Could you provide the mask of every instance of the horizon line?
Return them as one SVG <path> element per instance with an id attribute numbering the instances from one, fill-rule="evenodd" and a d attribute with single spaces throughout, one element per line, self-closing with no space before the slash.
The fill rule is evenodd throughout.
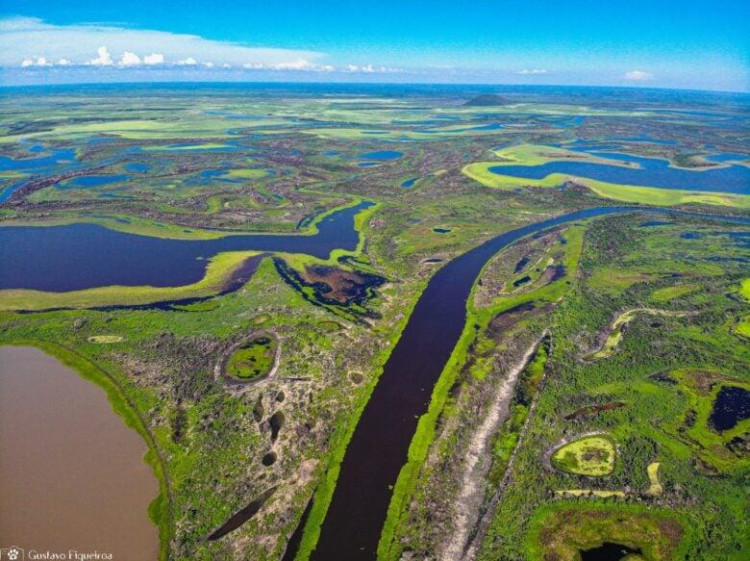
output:
<path id="1" fill-rule="evenodd" d="M 51 88 L 97 86 L 135 86 L 186 85 L 190 84 L 199 85 L 232 85 L 236 86 L 253 84 L 258 85 L 309 85 L 366 86 L 392 86 L 405 87 L 428 86 L 471 87 L 489 88 L 496 87 L 521 88 L 568 88 L 591 89 L 595 88 L 636 91 L 672 91 L 717 94 L 726 94 L 750 96 L 750 89 L 744 90 L 728 90 L 681 87 L 620 85 L 590 85 L 561 83 L 557 84 L 527 84 L 476 82 L 444 82 L 436 81 L 414 82 L 347 81 L 329 80 L 325 81 L 305 80 L 231 80 L 227 81 L 215 80 L 194 80 L 144 81 L 93 81 L 26 84 L 6 84 L 0 83 L 0 90 L 36 88 Z"/>

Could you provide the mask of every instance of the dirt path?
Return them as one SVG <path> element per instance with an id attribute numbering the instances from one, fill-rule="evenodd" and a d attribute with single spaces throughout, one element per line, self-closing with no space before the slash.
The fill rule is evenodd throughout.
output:
<path id="1" fill-rule="evenodd" d="M 546 377 L 546 371 L 537 394 L 530 408 L 523 426 L 520 432 L 520 436 L 515 448 L 508 462 L 503 478 L 498 487 L 487 508 L 478 522 L 475 527 L 475 531 L 470 543 L 466 547 L 462 556 L 458 558 L 462 561 L 473 561 L 478 552 L 498 504 L 503 496 L 505 489 L 510 482 L 514 464 L 519 450 L 525 440 L 527 429 L 534 415 L 539 396 L 543 390 Z M 549 333 L 547 332 L 540 337 L 540 341 Z"/>
<path id="2" fill-rule="evenodd" d="M 519 376 L 548 332 L 546 330 L 527 350 L 521 359 L 507 374 L 504 381 L 500 385 L 490 406 L 490 411 L 471 439 L 463 475 L 461 489 L 456 502 L 455 530 L 446 543 L 445 549 L 438 557 L 445 561 L 457 561 L 462 559 L 465 546 L 470 538 L 470 533 L 477 523 L 484 494 L 484 481 L 491 466 L 490 449 L 492 437 L 504 421 L 508 418 L 511 402 Z"/>

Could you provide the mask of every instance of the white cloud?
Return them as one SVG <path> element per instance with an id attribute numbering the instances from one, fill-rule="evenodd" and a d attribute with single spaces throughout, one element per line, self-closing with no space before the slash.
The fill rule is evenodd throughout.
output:
<path id="1" fill-rule="evenodd" d="M 71 61 L 65 58 L 62 58 L 58 60 L 57 65 L 62 66 L 68 66 L 72 64 Z"/>
<path id="2" fill-rule="evenodd" d="M 298 59 L 294 61 L 280 63 L 273 65 L 273 69 L 280 70 L 307 70 L 312 69 L 312 65 L 308 60 L 302 59 Z"/>
<path id="3" fill-rule="evenodd" d="M 652 74 L 644 71 L 635 70 L 625 73 L 624 78 L 628 80 L 634 80 L 638 81 L 649 80 L 654 76 Z"/>
<path id="4" fill-rule="evenodd" d="M 332 65 L 322 65 L 316 64 L 304 59 L 299 59 L 293 61 L 269 65 L 261 63 L 246 63 L 242 64 L 242 68 L 250 70 L 265 70 L 288 71 L 301 71 L 324 72 L 331 72 L 336 70 L 336 67 Z M 222 68 L 230 68 L 225 63 Z"/>
<path id="5" fill-rule="evenodd" d="M 349 64 L 343 69 L 348 72 L 359 73 L 398 73 L 403 72 L 403 69 L 390 67 L 380 66 L 375 66 L 371 64 L 363 65 L 360 66 L 358 65 Z"/>
<path id="6" fill-rule="evenodd" d="M 106 46 L 101 46 L 97 49 L 98 57 L 91 60 L 86 64 L 97 66 L 109 66 L 113 64 L 113 60 Z"/>
<path id="7" fill-rule="evenodd" d="M 141 59 L 138 55 L 134 53 L 129 51 L 124 51 L 119 62 L 119 66 L 126 66 L 124 67 L 132 66 L 136 66 L 142 63 Z"/>
<path id="8" fill-rule="evenodd" d="M 548 73 L 548 70 L 544 69 L 524 69 L 518 72 L 518 73 L 522 75 L 543 75 Z"/>
<path id="9" fill-rule="evenodd" d="M 164 54 L 154 53 L 153 54 L 144 56 L 143 59 L 143 63 L 147 65 L 152 65 L 163 64 L 165 60 Z"/>
<path id="10" fill-rule="evenodd" d="M 301 59 L 313 64 L 325 55 L 314 51 L 244 46 L 234 43 L 210 40 L 194 35 L 170 33 L 161 31 L 132 29 L 100 24 L 53 25 L 36 18 L 18 17 L 0 18 L 0 67 L 17 67 L 41 54 L 53 60 L 66 59 L 74 65 L 88 64 L 96 66 L 109 66 L 115 64 L 109 52 L 155 53 L 142 58 L 143 64 L 161 64 L 166 61 L 207 60 L 219 65 L 241 66 L 246 63 L 260 64 L 267 68 L 280 65 L 292 65 Z M 98 52 L 98 57 L 91 60 L 93 52 Z M 102 53 L 103 44 L 107 46 Z"/>
<path id="11" fill-rule="evenodd" d="M 210 61 L 206 61 L 208 62 L 204 62 L 203 65 L 207 68 L 212 68 L 214 67 L 214 63 Z"/>
<path id="12" fill-rule="evenodd" d="M 42 56 L 38 56 L 35 61 L 31 58 L 24 59 L 21 63 L 21 67 L 33 67 L 31 66 L 46 67 L 54 65 L 51 62 L 47 61 L 46 57 Z"/>
<path id="13" fill-rule="evenodd" d="M 188 57 L 188 58 L 177 61 L 177 65 L 182 66 L 193 66 L 197 64 L 197 60 L 191 57 Z"/>

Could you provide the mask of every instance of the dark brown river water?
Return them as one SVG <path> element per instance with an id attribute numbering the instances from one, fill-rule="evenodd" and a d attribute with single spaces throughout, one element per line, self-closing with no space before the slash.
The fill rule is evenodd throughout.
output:
<path id="1" fill-rule="evenodd" d="M 157 528 L 148 517 L 147 506 L 159 493 L 158 483 L 150 467 L 142 461 L 147 446 L 138 433 L 126 426 L 121 418 L 113 412 L 103 390 L 81 378 L 76 372 L 34 347 L 0 347 L 0 547 L 19 546 L 28 551 L 54 552 L 111 553 L 115 561 L 153 561 L 158 558 L 159 540 Z"/>

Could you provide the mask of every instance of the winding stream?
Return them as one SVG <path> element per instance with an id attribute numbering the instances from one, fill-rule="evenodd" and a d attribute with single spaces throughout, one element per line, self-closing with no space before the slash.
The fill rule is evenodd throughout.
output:
<path id="1" fill-rule="evenodd" d="M 319 540 L 312 558 L 321 561 L 343 560 L 350 561 L 375 559 L 376 550 L 391 498 L 392 487 L 396 482 L 400 470 L 407 460 L 407 452 L 421 415 L 427 411 L 433 389 L 462 332 L 466 318 L 466 303 L 472 287 L 484 264 L 498 252 L 510 244 L 524 237 L 565 223 L 623 212 L 647 212 L 653 214 L 670 214 L 670 209 L 630 207 L 598 207 L 574 212 L 512 230 L 489 240 L 448 263 L 432 277 L 416 305 L 408 323 L 385 365 L 377 385 L 365 408 L 346 451 L 332 500 L 323 523 Z M 750 223 L 750 219 L 728 219 L 719 216 L 679 213 L 685 215 Z"/>

